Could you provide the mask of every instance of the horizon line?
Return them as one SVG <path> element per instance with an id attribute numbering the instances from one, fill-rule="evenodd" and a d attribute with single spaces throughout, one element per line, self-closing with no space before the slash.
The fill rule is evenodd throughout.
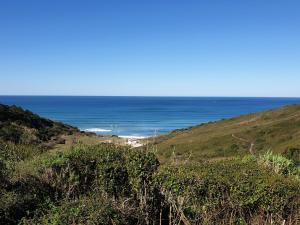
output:
<path id="1" fill-rule="evenodd" d="M 0 94 L 0 97 L 168 97 L 173 98 L 171 97 L 177 98 L 175 97 L 188 98 L 300 98 L 300 96 L 225 96 L 227 95 L 221 96 L 209 96 L 201 95 L 203 96 L 189 95 L 182 95 L 184 96 L 176 95 L 42 95 L 44 94 L 40 95 L 18 95 L 20 94 L 14 95 Z"/>

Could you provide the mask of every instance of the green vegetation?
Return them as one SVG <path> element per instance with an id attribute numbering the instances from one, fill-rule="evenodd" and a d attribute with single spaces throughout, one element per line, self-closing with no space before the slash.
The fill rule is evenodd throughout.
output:
<path id="1" fill-rule="evenodd" d="M 27 110 L 23 110 L 22 108 L 14 106 L 9 106 L 0 104 L 0 140 L 13 142 L 19 144 L 27 144 L 47 142 L 51 140 L 57 140 L 60 135 L 65 134 L 72 134 L 79 131 L 74 127 L 57 122 L 42 118 L 35 114 Z"/>
<path id="2" fill-rule="evenodd" d="M 300 105 L 292 105 L 281 108 L 242 116 L 235 118 L 223 120 L 216 122 L 212 122 L 181 130 L 176 130 L 169 134 L 150 139 L 156 149 L 161 162 L 168 162 L 175 158 L 180 161 L 189 158 L 189 161 L 193 161 L 200 162 L 204 160 L 215 160 L 235 157 L 238 156 L 244 156 L 248 154 L 262 154 L 269 150 L 275 153 L 283 154 L 288 158 L 293 157 L 299 161 L 300 153 Z"/>
<path id="3" fill-rule="evenodd" d="M 187 146 L 183 149 L 187 154 L 178 154 L 178 146 L 170 150 L 170 156 L 165 157 L 162 166 L 157 158 L 163 158 L 160 149 L 156 155 L 157 146 L 137 149 L 111 144 L 84 144 L 80 143 L 63 145 L 58 145 L 51 149 L 44 149 L 42 141 L 29 143 L 16 142 L 2 138 L 0 146 L 0 224 L 101 224 L 128 224 L 132 225 L 147 224 L 171 225 L 180 224 L 247 224 L 251 225 L 266 224 L 291 225 L 300 223 L 300 201 L 299 156 L 298 146 L 290 143 L 289 148 L 274 153 L 270 151 L 259 151 L 251 154 L 249 150 L 239 154 L 242 147 L 234 141 L 230 142 L 225 138 L 227 149 L 230 153 L 224 153 L 223 149 L 213 152 L 207 160 L 194 159 L 190 152 L 186 151 Z M 170 138 L 190 130 L 174 132 L 166 137 L 159 137 L 159 145 L 163 145 L 163 139 L 168 142 Z M 217 126 L 218 123 L 199 126 Z M 223 156 L 212 155 L 217 153 Z M 234 157 L 233 152 L 238 153 Z M 214 138 L 211 142 L 216 143 Z"/>
<path id="4" fill-rule="evenodd" d="M 1 178 L 3 182 L 1 201 L 1 220 L 8 224 L 69 224 L 179 224 L 262 224 L 271 220 L 281 222 L 286 221 L 287 224 L 295 224 L 299 219 L 299 197 L 300 191 L 299 180 L 293 175 L 278 173 L 270 169 L 265 169 L 264 165 L 259 158 L 252 157 L 209 163 L 182 166 L 172 165 L 160 167 L 154 153 L 106 144 L 92 146 L 77 145 L 67 151 L 52 154 L 44 153 L 48 157 L 29 158 L 25 159 L 31 162 L 38 160 L 37 172 L 25 173 L 21 175 L 12 169 L 10 171 L 1 164 Z"/>
<path id="5" fill-rule="evenodd" d="M 271 152 L 268 151 L 259 158 L 259 163 L 269 169 L 273 170 L 275 173 L 285 175 L 290 175 L 294 174 L 298 175 L 297 172 L 298 172 L 297 168 L 292 160 L 286 158 L 280 155 L 276 155 Z"/>

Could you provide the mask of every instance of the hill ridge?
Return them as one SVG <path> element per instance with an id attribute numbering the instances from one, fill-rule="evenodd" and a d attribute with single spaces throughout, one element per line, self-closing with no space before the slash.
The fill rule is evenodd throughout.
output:
<path id="1" fill-rule="evenodd" d="M 300 105 L 289 105 L 283 107 L 245 115 L 213 122 L 206 123 L 198 125 L 185 129 L 179 129 L 165 135 L 150 139 L 160 155 L 162 160 L 169 159 L 173 153 L 181 157 L 185 157 L 192 152 L 194 156 L 194 160 L 198 161 L 207 158 L 222 157 L 226 156 L 229 157 L 239 155 L 245 155 L 248 151 L 259 153 L 269 150 L 280 153 L 286 152 L 289 148 L 300 148 Z"/>

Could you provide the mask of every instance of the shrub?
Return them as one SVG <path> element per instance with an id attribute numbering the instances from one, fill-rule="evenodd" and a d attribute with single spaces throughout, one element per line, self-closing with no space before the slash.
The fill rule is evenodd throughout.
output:
<path id="1" fill-rule="evenodd" d="M 120 196 L 127 195 L 130 191 L 128 172 L 126 166 L 126 162 L 125 155 L 127 148 L 119 148 L 115 146 L 111 145 L 103 145 L 101 150 L 98 153 L 97 160 L 98 178 L 98 189 L 101 188 L 107 193 L 112 196 L 116 198 Z"/>
<path id="2" fill-rule="evenodd" d="M 4 142 L 0 141 L 0 156 L 6 160 L 12 163 L 14 162 L 14 163 L 31 158 L 39 155 L 43 152 L 44 152 L 44 149 L 39 147 L 40 146 L 32 145 L 17 144 L 6 142 Z"/>
<path id="3" fill-rule="evenodd" d="M 42 176 L 46 183 L 48 183 L 55 189 L 57 193 L 70 197 L 83 193 L 90 189 L 92 184 L 96 177 L 97 172 L 96 167 L 96 158 L 89 154 L 87 147 L 81 146 L 74 146 L 69 152 L 65 153 L 58 153 L 51 157 L 50 157 L 43 162 L 43 167 L 41 170 Z"/>
<path id="4" fill-rule="evenodd" d="M 65 153 L 58 153 L 44 161 L 44 166 L 42 170 L 43 176 L 53 187 L 56 187 L 57 191 L 64 193 L 68 196 L 81 194 L 92 187 L 94 190 L 103 191 L 112 196 L 117 197 L 130 194 L 131 189 L 137 193 L 144 189 L 151 181 L 153 173 L 157 170 L 159 164 L 157 159 L 153 153 L 143 152 L 136 150 L 131 151 L 125 147 L 118 147 L 113 145 L 101 144 L 102 145 L 90 146 L 77 145 L 69 151 Z"/>
<path id="5" fill-rule="evenodd" d="M 259 160 L 258 160 L 260 164 L 269 169 L 274 171 L 275 173 L 285 175 L 289 175 L 293 173 L 295 168 L 294 165 L 293 161 L 286 158 L 280 155 L 273 154 L 271 151 L 269 151 L 259 157 Z"/>
<path id="6" fill-rule="evenodd" d="M 149 184 L 152 182 L 153 175 L 159 167 L 159 162 L 154 153 L 150 152 L 145 152 L 138 150 L 133 150 L 129 152 L 126 165 L 126 167 L 130 178 L 130 182 L 133 188 L 138 192 L 142 190 Z"/>
<path id="7" fill-rule="evenodd" d="M 219 162 L 185 168 L 179 167 L 168 167 L 160 171 L 156 178 L 161 191 L 166 197 L 169 206 L 169 215 L 168 220 L 172 220 L 175 223 L 184 223 L 183 219 L 198 224 L 238 224 L 242 221 L 246 224 L 263 224 L 268 223 L 272 220 L 282 224 L 284 220 L 290 224 L 294 224 L 299 218 L 299 199 L 300 193 L 299 182 L 293 179 L 270 173 L 259 168 L 256 162 L 252 159 L 247 161 L 233 160 L 226 162 Z"/>
<path id="8" fill-rule="evenodd" d="M 7 181 L 6 185 L 0 185 L 0 222 L 7 224 L 17 224 L 21 219 L 21 224 L 163 224 L 266 224 L 271 223 L 278 224 L 284 221 L 288 224 L 297 224 L 300 215 L 299 211 L 300 205 L 300 188 L 299 181 L 293 176 L 287 176 L 285 170 L 291 171 L 288 159 L 276 157 L 271 153 L 267 156 L 256 157 L 251 155 L 236 159 L 211 162 L 159 167 L 159 162 L 152 152 L 107 144 L 102 144 L 94 146 L 85 146 L 80 144 L 62 152 L 48 153 L 37 159 L 33 158 L 35 150 L 29 151 L 22 156 L 19 152 L 22 148 L 10 147 L 5 147 L 1 153 L 0 168 L 0 178 Z M 26 159 L 30 163 L 42 162 L 37 173 L 33 176 L 14 177 L 14 180 L 8 180 L 9 162 L 18 162 Z M 18 158 L 19 153 L 22 159 Z"/>
<path id="9" fill-rule="evenodd" d="M 97 195 L 87 196 L 81 197 L 77 199 L 63 199 L 60 203 L 56 205 L 51 202 L 47 203 L 44 210 L 37 211 L 36 215 L 31 219 L 25 219 L 24 217 L 20 224 L 26 224 L 30 225 L 37 224 L 55 224 L 59 225 L 70 224 L 90 224 L 109 225 L 134 224 L 138 224 L 136 216 L 139 215 L 139 212 L 129 210 L 133 207 L 127 207 L 127 209 L 121 207 L 119 202 L 115 202 Z"/>
<path id="10" fill-rule="evenodd" d="M 285 157 L 293 161 L 296 165 L 300 165 L 300 149 L 298 148 L 288 148 L 288 150 L 287 148 L 283 154 Z"/>
<path id="11" fill-rule="evenodd" d="M 26 216 L 31 216 L 36 209 L 47 199 L 54 199 L 54 193 L 52 189 L 48 185 L 44 183 L 36 177 L 27 177 L 12 183 L 14 182 L 9 183 L 6 187 L 0 189 L 1 194 L 0 197 L 0 220 L 1 224 L 17 224 L 20 219 Z"/>
<path id="12" fill-rule="evenodd" d="M 15 143 L 19 143 L 21 142 L 21 138 L 23 133 L 23 129 L 16 125 L 12 124 L 5 124 L 0 127 L 0 135 L 1 139 L 5 141 L 9 141 Z"/>
<path id="13" fill-rule="evenodd" d="M 144 223 L 148 224 L 153 223 L 159 219 L 159 213 L 160 215 L 163 199 L 158 189 L 154 183 L 154 176 L 159 166 L 159 162 L 154 153 L 141 150 L 131 149 L 133 150 L 128 151 L 126 161 L 126 168 L 128 172 L 129 177 L 129 181 L 132 189 L 132 194 L 134 198 L 138 203 L 138 207 L 144 216 Z"/>
<path id="14" fill-rule="evenodd" d="M 92 223 L 103 224 L 142 224 L 154 221 L 159 217 L 160 198 L 152 181 L 159 164 L 154 154 L 137 150 L 130 150 L 125 147 L 119 147 L 107 144 L 100 144 L 102 145 L 89 146 L 78 145 L 63 153 L 57 153 L 43 161 L 43 165 L 40 171 L 44 181 L 56 190 L 58 199 L 64 198 L 66 199 L 57 203 L 54 211 L 60 213 L 54 213 L 53 209 L 47 210 L 45 217 L 37 216 L 37 220 L 23 220 L 28 222 L 39 221 L 45 223 L 56 221 L 56 219 L 58 224 L 72 223 L 69 221 L 77 221 L 79 224 L 86 220 Z M 95 205 L 89 196 L 87 203 L 87 208 L 82 207 L 83 202 L 87 201 L 81 198 L 86 195 L 90 196 L 92 195 L 99 199 L 110 202 L 110 208 L 103 205 Z M 76 217 L 72 217 L 73 211 L 79 212 Z M 129 204 L 131 208 L 126 208 L 124 205 Z M 63 210 L 63 207 L 67 207 L 71 209 Z M 126 221 L 129 219 L 131 222 L 124 222 L 124 217 Z M 73 203 L 77 207 L 70 207 Z M 108 214 L 113 211 L 112 215 Z M 89 220 L 92 217 L 96 218 Z"/>

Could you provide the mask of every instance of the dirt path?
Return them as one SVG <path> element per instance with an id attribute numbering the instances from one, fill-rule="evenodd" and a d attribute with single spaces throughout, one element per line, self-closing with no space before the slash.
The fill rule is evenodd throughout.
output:
<path id="1" fill-rule="evenodd" d="M 240 141 L 245 142 L 249 144 L 250 144 L 249 150 L 250 154 L 254 154 L 253 150 L 254 146 L 254 142 L 252 142 L 246 139 L 239 137 L 238 137 L 234 134 L 232 134 L 232 137 Z"/>

